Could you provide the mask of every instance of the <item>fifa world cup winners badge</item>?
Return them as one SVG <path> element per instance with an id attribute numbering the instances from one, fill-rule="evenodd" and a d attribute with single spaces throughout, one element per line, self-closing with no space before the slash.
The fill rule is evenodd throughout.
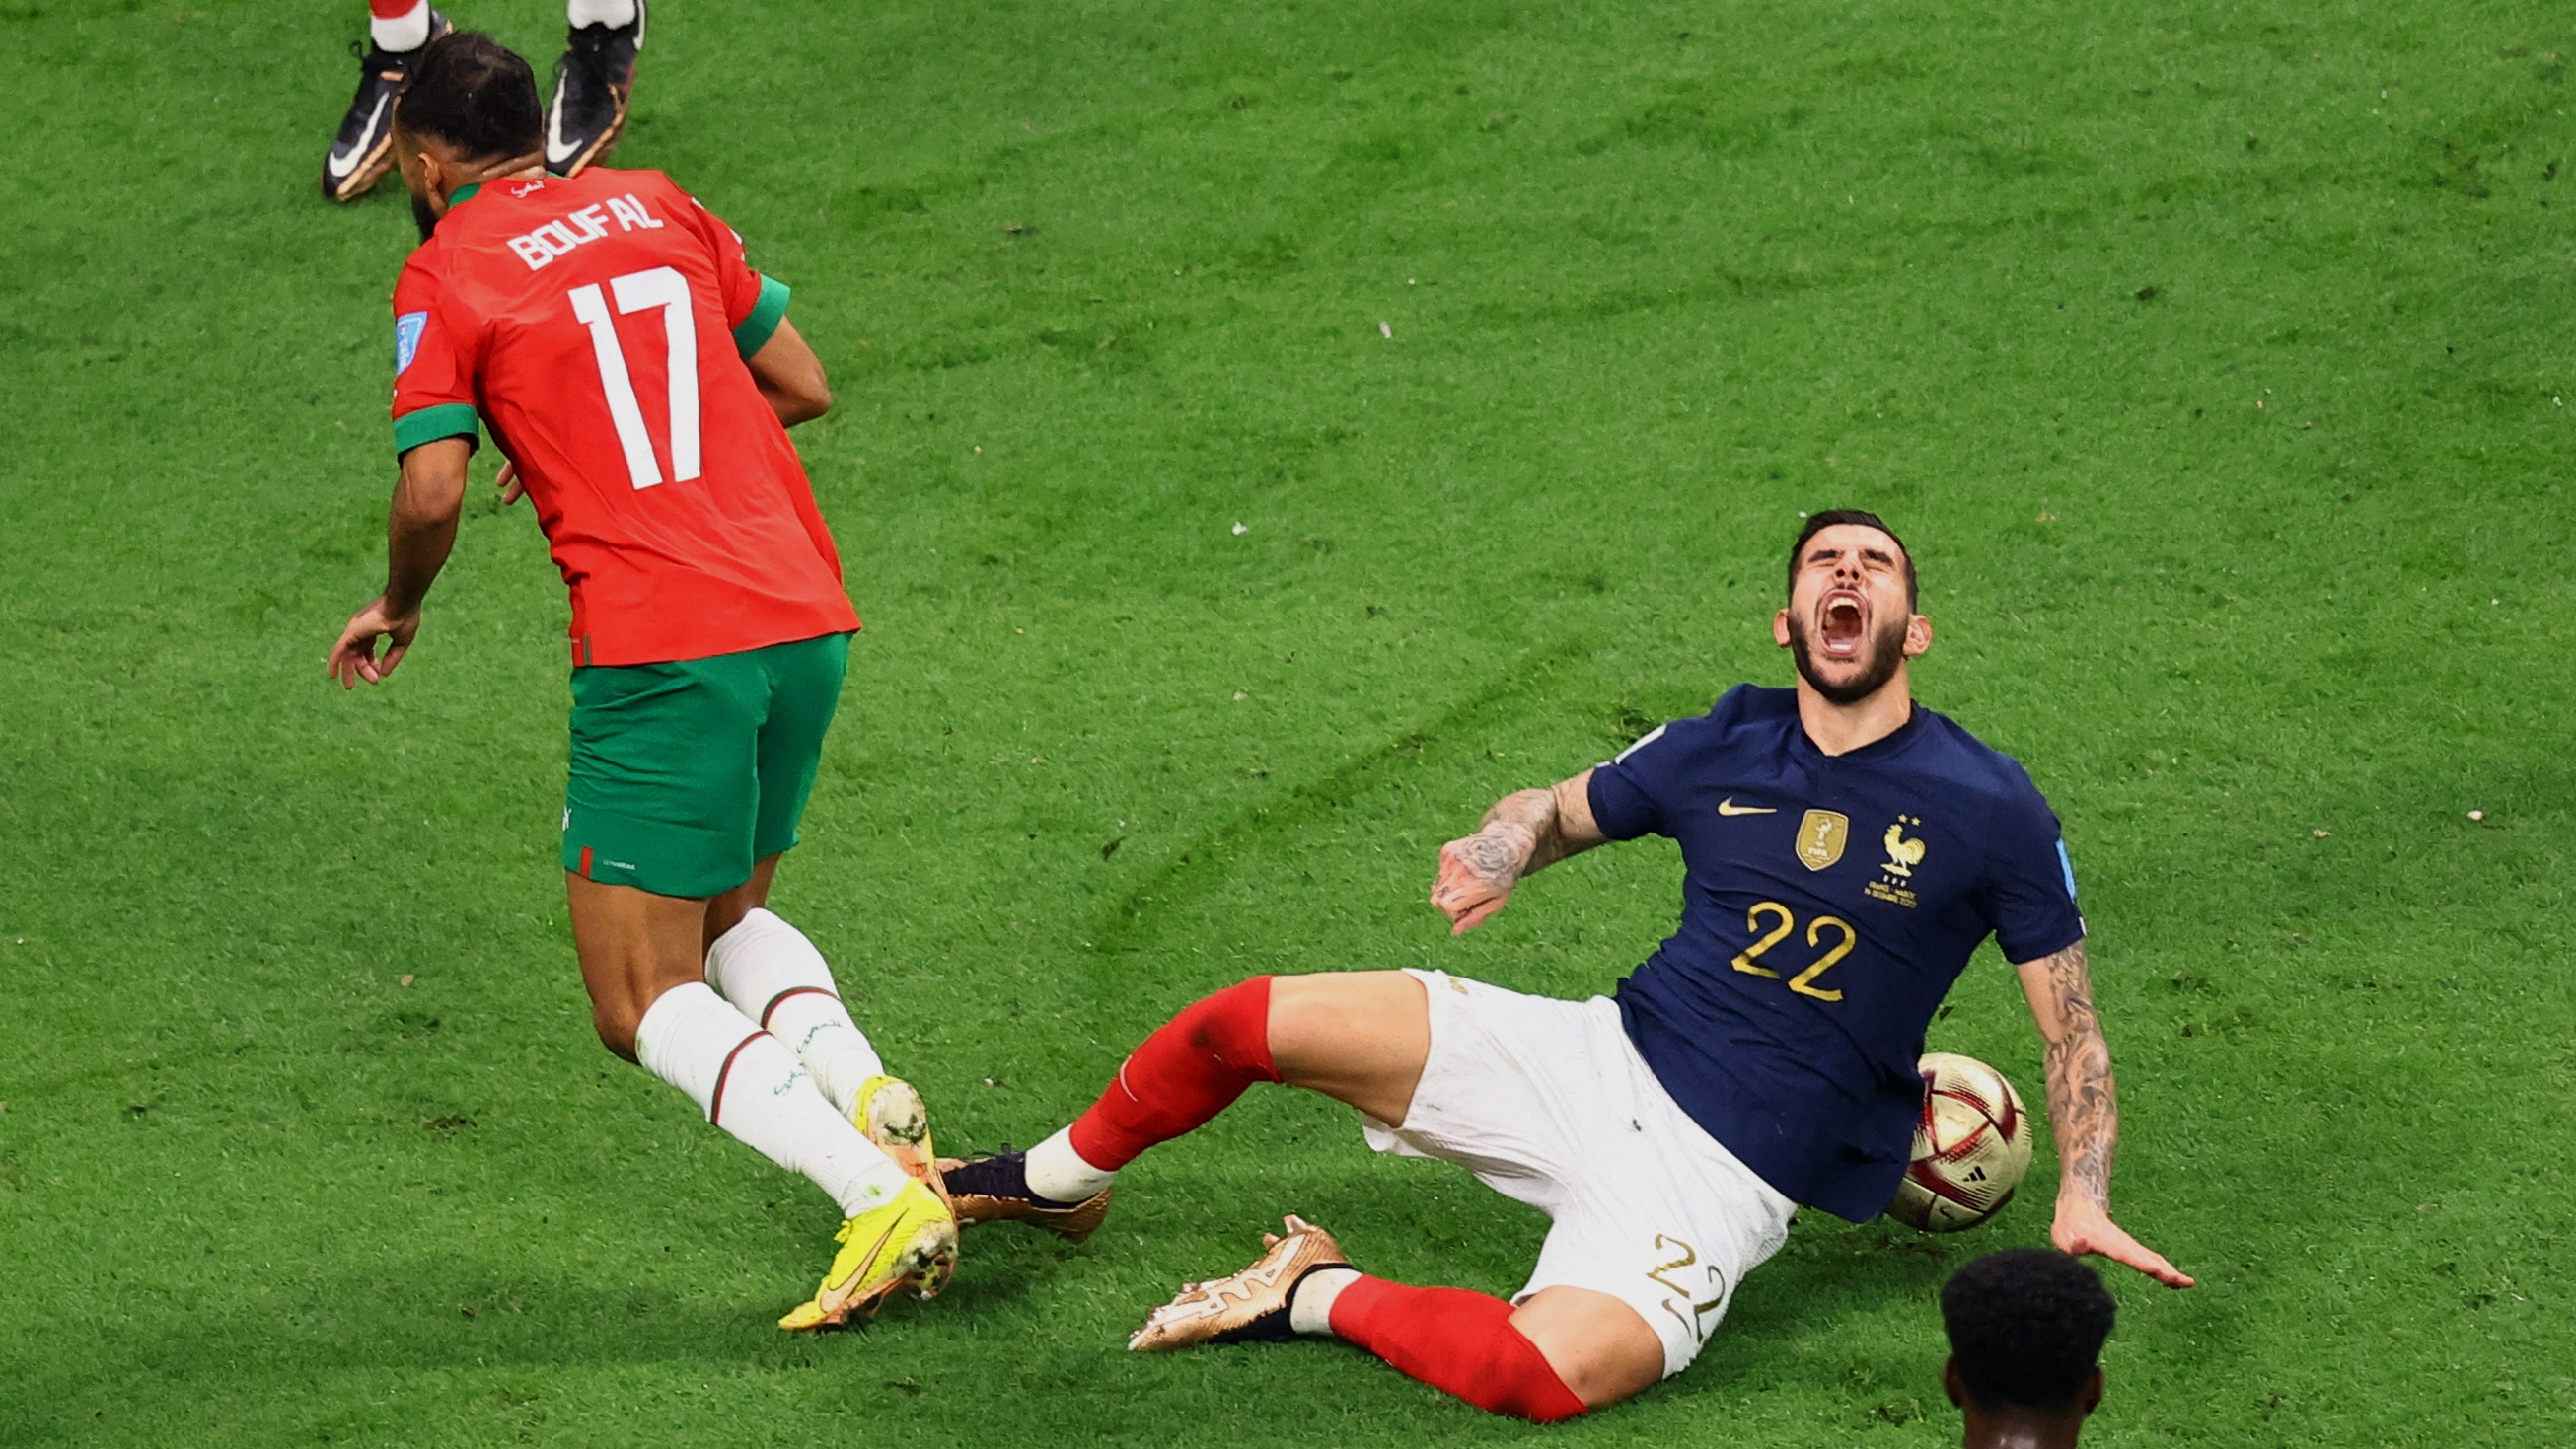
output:
<path id="1" fill-rule="evenodd" d="M 1888 828 L 1882 840 L 1887 859 L 1880 865 L 1881 874 L 1864 887 L 1864 895 L 1911 909 L 1917 905 L 1917 894 L 1910 888 L 1911 871 L 1925 858 L 1927 847 L 1921 838 L 1908 838 L 1904 832 L 1908 826 L 1921 827 L 1921 817 L 1900 815 Z"/>
<path id="2" fill-rule="evenodd" d="M 1849 818 L 1838 812 L 1810 808 L 1801 819 L 1794 851 L 1802 864 L 1812 871 L 1822 871 L 1837 863 L 1843 857 L 1849 830 Z"/>

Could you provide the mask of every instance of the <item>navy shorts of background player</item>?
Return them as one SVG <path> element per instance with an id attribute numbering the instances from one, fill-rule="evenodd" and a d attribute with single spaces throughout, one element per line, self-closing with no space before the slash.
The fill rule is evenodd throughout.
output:
<path id="1" fill-rule="evenodd" d="M 1857 1222 L 1877 1216 L 1892 1199 L 1907 1162 L 1924 1091 L 1916 1067 L 1934 1011 L 1990 932 L 2010 962 L 2038 960 L 2080 941 L 2085 931 L 2057 819 L 2022 767 L 1921 704 L 1894 734 L 1840 756 L 1823 755 L 1801 729 L 1794 690 L 1738 685 L 1706 715 L 1661 726 L 1591 776 L 1589 804 L 1609 840 L 1660 834 L 1678 842 L 1686 867 L 1680 927 L 1615 993 L 1628 1035 L 1659 1081 L 1689 1116 L 1783 1196 Z"/>

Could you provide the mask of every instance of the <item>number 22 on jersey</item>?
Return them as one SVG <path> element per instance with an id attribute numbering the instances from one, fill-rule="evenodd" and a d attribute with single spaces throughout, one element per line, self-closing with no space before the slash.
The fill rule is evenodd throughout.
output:
<path id="1" fill-rule="evenodd" d="M 662 309 L 667 356 L 668 442 L 673 481 L 691 481 L 701 476 L 700 410 L 695 322 L 687 280 L 678 270 L 665 266 L 615 277 L 608 284 L 620 315 Z M 572 288 L 568 295 L 575 317 L 588 327 L 610 417 L 617 433 L 635 490 L 655 487 L 665 482 L 608 305 L 599 283 Z"/>
<path id="2" fill-rule="evenodd" d="M 1857 933 L 1850 924 L 1835 916 L 1819 916 L 1810 921 L 1804 937 L 1809 947 L 1819 947 L 1826 932 L 1839 933 L 1838 941 L 1786 983 L 1790 991 L 1822 1001 L 1839 1002 L 1844 992 L 1815 985 L 1821 976 L 1851 952 L 1857 943 Z M 1791 934 L 1796 922 L 1793 911 L 1778 902 L 1759 901 L 1747 911 L 1747 929 L 1761 934 L 1729 963 L 1738 972 L 1777 979 L 1781 973 L 1758 963 L 1760 958 Z M 1767 916 L 1777 923 L 1765 933 L 1762 923 Z"/>

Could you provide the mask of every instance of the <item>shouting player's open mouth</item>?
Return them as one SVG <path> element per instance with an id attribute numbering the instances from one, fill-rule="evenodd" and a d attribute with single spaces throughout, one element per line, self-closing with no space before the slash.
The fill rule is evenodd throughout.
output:
<path id="1" fill-rule="evenodd" d="M 1856 660 L 1862 656 L 1867 635 L 1867 603 L 1858 592 L 1847 589 L 1836 589 L 1827 593 L 1820 602 L 1817 635 L 1823 656 L 1839 660 Z"/>

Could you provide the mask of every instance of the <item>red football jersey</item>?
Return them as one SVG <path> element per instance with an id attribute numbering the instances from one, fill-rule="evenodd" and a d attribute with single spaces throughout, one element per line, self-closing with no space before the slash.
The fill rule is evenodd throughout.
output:
<path id="1" fill-rule="evenodd" d="M 441 437 L 474 435 L 478 418 L 520 471 L 571 595 L 574 664 L 638 664 L 705 657 L 856 629 L 859 621 L 841 585 L 839 558 L 795 449 L 744 362 L 776 332 L 788 289 L 748 267 L 740 238 L 661 173 L 591 168 L 572 179 L 498 180 L 460 191 L 433 236 L 410 256 L 395 290 L 396 377 L 392 410 L 398 452 Z"/>

